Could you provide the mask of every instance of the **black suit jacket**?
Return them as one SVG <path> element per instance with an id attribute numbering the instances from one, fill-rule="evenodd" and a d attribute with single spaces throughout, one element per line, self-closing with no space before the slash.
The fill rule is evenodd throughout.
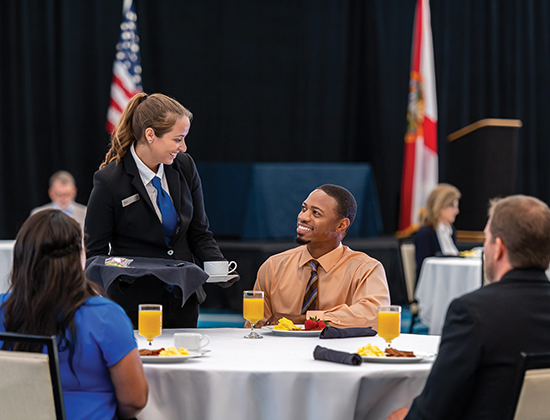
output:
<path id="1" fill-rule="evenodd" d="M 416 281 L 418 281 L 419 276 L 422 264 L 425 258 L 432 257 L 441 254 L 441 247 L 438 240 L 436 231 L 430 226 L 422 226 L 415 235 L 414 240 L 416 261 L 417 265 L 416 272 Z M 456 230 L 453 226 L 452 238 L 455 245 L 457 245 L 456 236 Z"/>
<path id="2" fill-rule="evenodd" d="M 88 258 L 98 255 L 131 256 L 174 259 L 194 262 L 202 266 L 204 261 L 225 260 L 209 229 L 208 219 L 205 212 L 201 182 L 193 159 L 187 153 L 179 153 L 172 165 L 164 165 L 165 173 L 172 199 L 178 215 L 178 224 L 176 232 L 170 244 L 166 245 L 161 223 L 140 177 L 138 169 L 129 151 L 118 164 L 114 161 L 95 173 L 93 189 L 89 199 L 85 227 L 87 236 L 86 245 Z M 138 200 L 124 205 L 124 200 L 131 197 Z"/>
<path id="3" fill-rule="evenodd" d="M 448 309 L 440 343 L 439 353 L 421 395 L 415 399 L 406 419 L 462 419 L 502 420 L 508 412 L 513 383 L 521 351 L 529 353 L 550 352 L 550 283 L 541 269 L 516 269 L 505 274 L 500 281 L 489 285 L 454 300 Z"/>

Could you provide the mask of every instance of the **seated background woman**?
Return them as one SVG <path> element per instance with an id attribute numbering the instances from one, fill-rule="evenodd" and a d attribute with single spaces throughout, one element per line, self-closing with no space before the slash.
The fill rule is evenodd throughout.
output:
<path id="1" fill-rule="evenodd" d="M 98 295 L 94 284 L 87 280 L 83 269 L 85 260 L 81 228 L 75 220 L 58 210 L 44 210 L 30 217 L 22 226 L 16 238 L 9 294 L 0 294 L 0 331 L 28 334 L 57 336 L 61 376 L 67 419 L 113 419 L 134 417 L 143 409 L 147 401 L 148 387 L 133 333 L 132 324 L 122 308 L 115 303 Z M 15 345 L 0 341 L 2 350 L 20 350 L 43 351 L 40 347 L 20 343 Z"/>
<path id="2" fill-rule="evenodd" d="M 458 255 L 458 251 L 456 241 L 456 229 L 452 226 L 459 211 L 458 205 L 461 194 L 457 188 L 449 184 L 441 183 L 436 186 L 432 191 L 427 201 L 425 213 L 423 219 L 423 225 L 416 234 L 414 240 L 417 266 L 416 279 L 418 282 L 419 275 L 424 258 L 440 255 Z"/>

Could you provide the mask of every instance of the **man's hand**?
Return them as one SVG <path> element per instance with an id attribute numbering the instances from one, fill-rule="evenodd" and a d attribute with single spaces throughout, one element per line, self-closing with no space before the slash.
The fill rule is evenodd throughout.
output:
<path id="1" fill-rule="evenodd" d="M 391 413 L 387 420 L 402 420 L 405 418 L 408 413 L 409 409 L 405 408 L 401 408 Z"/>

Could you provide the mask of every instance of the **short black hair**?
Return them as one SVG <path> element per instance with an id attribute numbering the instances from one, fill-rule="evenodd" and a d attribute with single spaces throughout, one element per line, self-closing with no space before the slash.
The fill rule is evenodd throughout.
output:
<path id="1" fill-rule="evenodd" d="M 338 217 L 342 219 L 344 218 L 348 218 L 350 222 L 350 227 L 353 222 L 355 218 L 357 211 L 357 204 L 355 199 L 352 193 L 345 188 L 337 185 L 330 184 L 326 184 L 317 188 L 336 200 L 337 204 L 335 211 Z"/>

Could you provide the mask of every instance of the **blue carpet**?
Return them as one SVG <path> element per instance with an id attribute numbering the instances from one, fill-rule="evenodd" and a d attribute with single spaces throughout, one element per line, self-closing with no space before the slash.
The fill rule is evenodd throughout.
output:
<path id="1" fill-rule="evenodd" d="M 402 306 L 401 327 L 401 333 L 408 333 L 411 325 L 412 317 L 410 312 L 409 307 L 404 305 Z M 417 319 L 413 326 L 412 333 L 415 334 L 427 335 L 429 330 L 427 326 L 418 320 Z"/>
<path id="2" fill-rule="evenodd" d="M 204 309 L 202 309 L 199 316 L 198 324 L 198 328 L 240 328 L 244 326 L 245 321 L 241 314 Z M 408 306 L 402 306 L 401 331 L 403 333 L 408 333 L 411 322 L 411 314 Z M 419 321 L 417 321 L 413 327 L 412 334 L 428 334 L 428 327 Z"/>
<path id="3" fill-rule="evenodd" d="M 199 316 L 198 324 L 198 328 L 243 328 L 245 321 L 242 314 L 230 313 L 218 311 L 209 310 L 205 309 L 201 309 Z"/>

